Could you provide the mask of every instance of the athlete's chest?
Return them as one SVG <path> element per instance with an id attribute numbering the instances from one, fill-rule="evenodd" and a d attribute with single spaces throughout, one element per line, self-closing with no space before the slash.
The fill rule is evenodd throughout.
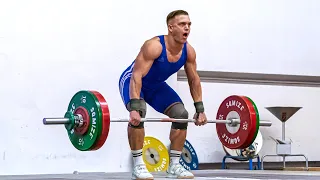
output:
<path id="1" fill-rule="evenodd" d="M 166 49 L 166 55 L 168 62 L 173 63 L 177 62 L 178 61 L 182 58 L 183 52 L 183 50 L 181 50 L 181 51 L 177 53 L 173 53 Z"/>

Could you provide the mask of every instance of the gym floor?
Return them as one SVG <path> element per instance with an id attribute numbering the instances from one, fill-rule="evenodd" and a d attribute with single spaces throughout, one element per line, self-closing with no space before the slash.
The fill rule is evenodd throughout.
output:
<path id="1" fill-rule="evenodd" d="M 284 179 L 285 180 L 320 180 L 320 172 L 310 171 L 287 171 L 255 170 L 198 170 L 193 172 L 195 175 L 195 179 L 204 179 L 227 180 L 257 180 L 261 179 L 276 180 Z M 126 180 L 131 179 L 131 175 L 129 172 L 125 173 L 102 173 L 83 173 L 71 174 L 33 175 L 28 175 L 6 176 L 0 176 L 0 179 L 11 180 L 57 180 L 104 180 L 111 179 Z M 155 180 L 169 179 L 165 177 L 165 173 L 153 173 Z"/>

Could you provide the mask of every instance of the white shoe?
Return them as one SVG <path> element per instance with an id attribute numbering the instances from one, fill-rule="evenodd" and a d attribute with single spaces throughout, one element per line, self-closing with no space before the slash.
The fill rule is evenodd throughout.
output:
<path id="1" fill-rule="evenodd" d="M 145 165 L 145 164 L 140 164 L 133 167 L 132 175 L 132 179 L 141 180 L 152 180 L 154 179 L 151 173 L 150 174 Z"/>
<path id="2" fill-rule="evenodd" d="M 171 162 L 167 170 L 167 174 L 168 178 L 186 179 L 194 179 L 194 175 L 189 171 L 184 168 L 180 163 L 175 164 L 171 164 Z"/>

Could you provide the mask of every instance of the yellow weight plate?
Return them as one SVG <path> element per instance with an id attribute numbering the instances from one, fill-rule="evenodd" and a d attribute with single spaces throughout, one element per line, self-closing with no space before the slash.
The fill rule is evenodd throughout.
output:
<path id="1" fill-rule="evenodd" d="M 146 135 L 144 139 L 143 150 L 143 159 L 149 172 L 165 172 L 168 167 L 169 163 L 169 154 L 167 149 L 165 145 L 159 140 L 153 137 L 147 136 Z"/>

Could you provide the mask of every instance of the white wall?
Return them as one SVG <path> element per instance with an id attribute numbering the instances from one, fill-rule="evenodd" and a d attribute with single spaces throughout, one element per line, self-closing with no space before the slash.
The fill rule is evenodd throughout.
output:
<path id="1" fill-rule="evenodd" d="M 109 172 L 130 170 L 130 150 L 127 142 L 126 123 L 112 123 L 108 139 L 103 148 L 94 152 L 79 152 L 72 147 L 63 126 L 42 126 L 42 117 L 63 116 L 71 98 L 78 90 L 91 89 L 100 91 L 109 102 L 112 117 L 127 117 L 128 114 L 122 104 L 118 88 L 118 76 L 136 56 L 144 40 L 153 36 L 166 33 L 165 18 L 170 11 L 177 9 L 189 10 L 193 25 L 190 41 L 198 52 L 199 70 L 210 66 L 217 70 L 260 71 L 269 72 L 272 66 L 266 64 L 266 54 L 273 54 L 270 58 L 281 64 L 273 72 L 283 71 L 284 64 L 292 59 L 273 59 L 280 52 L 279 57 L 290 55 L 293 48 L 283 53 L 268 41 L 266 46 L 246 45 L 241 22 L 235 19 L 239 17 L 259 27 L 254 35 L 258 41 L 265 41 L 263 34 L 270 32 L 269 25 L 264 31 L 259 20 L 251 21 L 261 12 L 265 18 L 275 15 L 282 17 L 279 12 L 284 5 L 289 8 L 288 12 L 302 12 L 294 17 L 316 11 L 302 9 L 307 4 L 299 1 L 283 1 L 280 5 L 273 1 L 244 1 L 231 3 L 223 1 L 202 1 L 198 5 L 191 1 L 180 1 L 155 3 L 151 1 L 64 1 L 60 0 L 50 1 L 31 0 L 27 1 L 0 1 L 0 69 L 1 95 L 2 123 L 0 154 L 0 174 L 67 173 L 75 170 L 80 171 Z M 203 84 L 203 90 L 208 117 L 213 117 L 220 102 L 231 93 L 250 95 L 261 110 L 261 116 L 273 120 L 274 124 L 273 128 L 262 128 L 264 137 L 274 134 L 280 135 L 280 126 L 274 118 L 264 110 L 263 106 L 282 103 L 303 106 L 302 110 L 288 122 L 288 134 L 295 142 L 293 151 L 307 152 L 311 160 L 319 160 L 316 150 L 304 147 L 315 141 L 318 121 L 314 120 L 319 89 L 273 87 L 261 86 L 265 90 L 259 90 L 254 86 L 225 85 Z M 199 128 L 191 125 L 188 137 L 197 150 L 200 162 L 220 162 L 223 152 L 215 134 L 214 125 Z M 293 39 L 289 45 L 308 49 L 308 54 L 302 54 L 294 60 L 300 59 L 296 70 L 285 71 L 285 73 L 318 75 L 312 68 L 318 64 L 309 63 L 318 57 L 314 46 L 299 45 Z M 146 123 L 146 134 L 156 137 L 167 145 L 170 124 L 166 123 L 157 125 Z M 177 83 L 174 76 L 168 82 L 180 92 L 191 115 L 193 110 L 188 88 L 184 82 Z M 287 36 L 295 32 L 290 24 L 282 24 L 279 19 L 277 27 L 286 29 L 275 33 L 277 38 L 284 31 L 288 31 Z M 232 65 L 224 60 L 233 61 L 235 56 L 247 60 L 246 66 Z M 238 48 L 258 48 L 250 60 L 246 54 L 238 55 L 247 51 Z M 310 35 L 318 29 L 308 26 L 300 33 Z M 274 148 L 269 139 L 262 152 L 272 152 Z M 162 116 L 149 107 L 148 117 Z M 307 129 L 310 136 L 306 141 L 304 133 Z M 232 22 L 238 22 L 239 27 L 230 26 Z M 319 4 L 314 2 L 310 7 L 317 8 Z M 312 122 L 313 126 L 309 127 L 305 121 Z M 303 70 L 301 64 L 309 64 Z M 241 9 L 248 14 L 239 14 Z M 279 47 L 287 45 L 280 42 Z M 250 66 L 247 62 L 254 62 Z M 274 9 L 275 13 L 269 11 Z M 298 40 L 303 39 L 301 35 Z"/>
<path id="2" fill-rule="evenodd" d="M 190 3 L 191 10 L 196 10 L 192 14 L 192 19 L 194 23 L 193 33 L 189 40 L 197 47 L 199 62 L 199 69 L 203 70 L 262 73 L 281 74 L 314 75 L 319 75 L 318 67 L 320 66 L 320 55 L 318 51 L 320 38 L 319 34 L 320 28 L 318 21 L 320 3 L 316 0 L 303 1 L 303 0 L 262 0 L 222 1 L 218 0 L 216 1 L 202 1 L 198 4 Z M 201 11 L 199 14 L 199 10 L 201 5 Z"/>

